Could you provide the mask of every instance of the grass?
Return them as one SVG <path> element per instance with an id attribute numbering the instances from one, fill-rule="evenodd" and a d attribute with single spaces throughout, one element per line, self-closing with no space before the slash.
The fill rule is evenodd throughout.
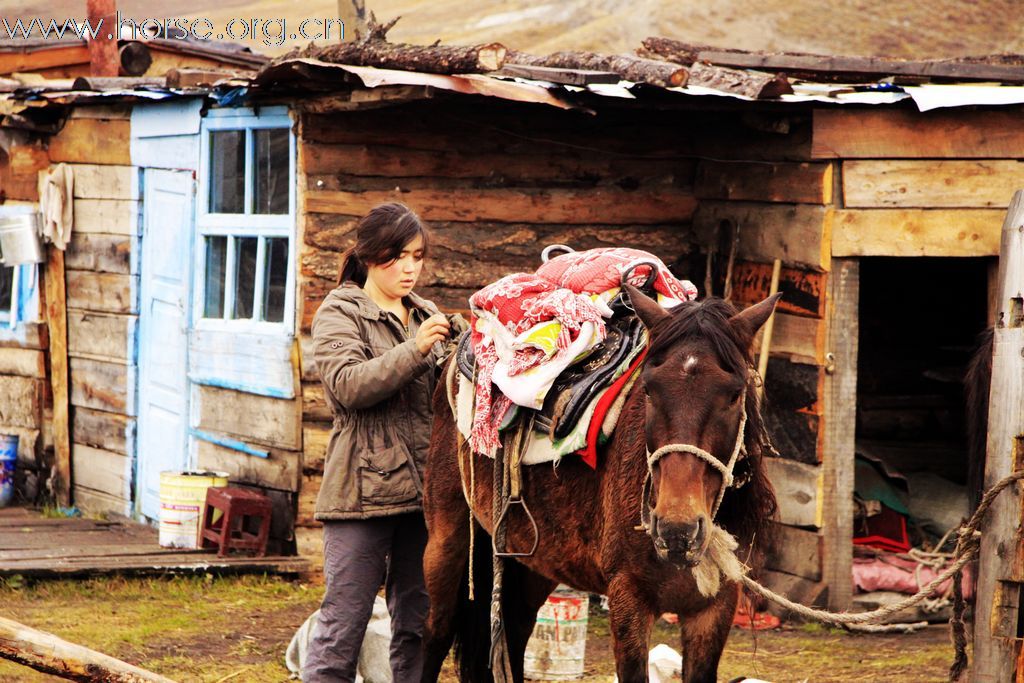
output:
<path id="1" fill-rule="evenodd" d="M 34 582 L 23 577 L 9 577 L 0 582 L 0 599 L 7 617 L 185 683 L 204 682 L 274 683 L 289 680 L 282 656 L 295 630 L 319 605 L 323 587 L 262 576 L 225 577 L 201 576 L 161 578 L 109 578 L 74 581 Z M 778 683 L 790 681 L 877 681 L 883 680 L 944 681 L 953 654 L 945 627 L 935 627 L 909 635 L 857 635 L 809 624 L 772 632 L 753 634 L 734 628 L 720 666 L 720 681 L 749 675 Z M 585 682 L 610 681 L 615 671 L 606 612 L 591 608 L 586 649 Z M 57 680 L 0 659 L 0 681 L 29 683 Z M 678 630 L 659 620 L 652 633 L 651 644 L 665 643 L 678 650 Z M 442 683 L 455 681 L 450 662 L 442 674 Z"/>

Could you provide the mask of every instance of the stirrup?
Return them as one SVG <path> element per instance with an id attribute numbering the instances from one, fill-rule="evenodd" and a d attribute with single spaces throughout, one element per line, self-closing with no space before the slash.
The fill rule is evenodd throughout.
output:
<path id="1" fill-rule="evenodd" d="M 509 498 L 505 503 L 495 523 L 494 527 L 495 533 L 492 537 L 492 550 L 495 557 L 528 557 L 533 556 L 537 549 L 539 544 L 539 528 L 533 516 L 525 502 L 522 498 Z M 510 508 L 514 504 L 521 506 L 529 521 L 532 527 L 534 537 L 532 546 L 529 552 L 518 552 L 499 551 L 496 545 L 495 537 L 497 530 L 504 521 L 509 512 Z"/>

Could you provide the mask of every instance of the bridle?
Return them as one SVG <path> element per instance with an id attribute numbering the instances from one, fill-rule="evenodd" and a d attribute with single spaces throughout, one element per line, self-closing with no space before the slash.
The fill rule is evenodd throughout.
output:
<path id="1" fill-rule="evenodd" d="M 744 389 L 741 405 L 741 416 L 734 448 L 727 462 L 723 463 L 707 451 L 695 445 L 679 443 L 667 444 L 660 447 L 652 453 L 647 449 L 647 471 L 642 490 L 641 513 L 641 526 L 650 536 L 652 532 L 651 518 L 652 514 L 651 499 L 653 483 L 653 466 L 668 453 L 690 453 L 718 471 L 722 476 L 722 482 L 711 512 L 711 519 L 713 523 L 728 487 L 739 488 L 746 483 L 747 479 L 737 480 L 734 476 L 735 465 L 742 460 L 745 455 L 744 441 L 747 418 L 746 413 L 746 398 L 748 389 Z"/>

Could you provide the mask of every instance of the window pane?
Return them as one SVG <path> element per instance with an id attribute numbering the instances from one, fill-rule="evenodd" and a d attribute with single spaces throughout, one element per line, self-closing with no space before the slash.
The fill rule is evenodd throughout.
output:
<path id="1" fill-rule="evenodd" d="M 12 306 L 12 301 L 13 285 L 15 269 L 12 267 L 6 267 L 0 266 L 0 317 L 7 318 L 11 312 Z"/>
<path id="2" fill-rule="evenodd" d="M 224 302 L 227 238 L 223 236 L 207 236 L 205 240 L 206 252 L 205 277 L 205 296 L 203 317 L 210 318 L 223 318 L 224 312 L 223 306 Z"/>
<path id="3" fill-rule="evenodd" d="M 254 143 L 254 164 L 255 191 L 254 214 L 288 214 L 289 199 L 289 130 L 284 128 L 275 129 L 258 129 L 253 131 Z"/>
<path id="4" fill-rule="evenodd" d="M 215 131 L 210 133 L 210 184 L 209 211 L 213 213 L 245 213 L 244 204 L 245 176 L 245 130 L 234 130 L 230 131 Z"/>
<path id="5" fill-rule="evenodd" d="M 258 238 L 251 237 L 236 238 L 235 251 L 235 272 L 236 276 L 235 289 L 235 303 L 232 318 L 237 319 L 249 319 L 253 318 L 253 312 Z"/>
<path id="6" fill-rule="evenodd" d="M 263 312 L 264 320 L 271 322 L 283 322 L 288 260 L 288 238 L 267 238 L 266 243 L 266 262 L 264 282 L 265 286 L 263 302 Z"/>

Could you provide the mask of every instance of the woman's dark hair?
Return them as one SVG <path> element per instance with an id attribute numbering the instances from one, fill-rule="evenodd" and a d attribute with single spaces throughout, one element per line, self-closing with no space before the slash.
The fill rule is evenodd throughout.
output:
<path id="1" fill-rule="evenodd" d="M 426 254 L 428 242 L 427 230 L 417 215 L 405 205 L 397 202 L 391 202 L 376 206 L 360 219 L 356 227 L 356 244 L 343 252 L 340 258 L 338 284 L 351 280 L 361 286 L 365 285 L 368 266 L 386 264 L 399 257 L 403 248 L 418 236 L 423 237 L 423 253 Z"/>

